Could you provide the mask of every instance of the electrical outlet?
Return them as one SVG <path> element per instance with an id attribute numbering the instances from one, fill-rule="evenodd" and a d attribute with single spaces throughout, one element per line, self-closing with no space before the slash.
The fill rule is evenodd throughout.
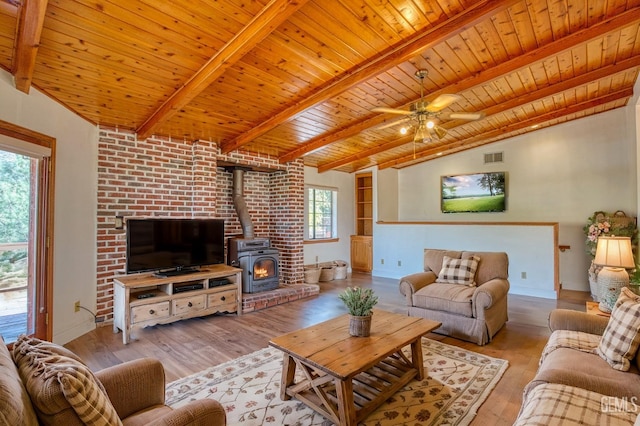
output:
<path id="1" fill-rule="evenodd" d="M 521 272 L 521 277 L 522 279 L 526 279 L 527 277 L 527 273 L 525 272 Z"/>
<path id="2" fill-rule="evenodd" d="M 80 301 L 76 301 L 74 304 L 74 312 L 79 312 L 80 310 Z"/>
<path id="3" fill-rule="evenodd" d="M 384 264 L 384 260 L 383 257 L 380 261 L 381 264 Z"/>
<path id="4" fill-rule="evenodd" d="M 124 221 L 123 216 L 115 216 L 114 221 L 114 228 L 119 230 L 124 228 Z"/>
<path id="5" fill-rule="evenodd" d="M 399 259 L 397 263 L 399 268 L 401 265 L 402 267 L 402 263 Z"/>

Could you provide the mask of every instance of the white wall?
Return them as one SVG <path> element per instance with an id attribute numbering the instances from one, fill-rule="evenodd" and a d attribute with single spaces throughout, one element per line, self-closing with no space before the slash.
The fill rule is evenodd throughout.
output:
<path id="1" fill-rule="evenodd" d="M 15 89 L 12 75 L 0 69 L 0 119 L 53 137 L 57 139 L 55 188 L 54 236 L 53 320 L 53 342 L 63 344 L 95 328 L 92 315 L 85 311 L 74 313 L 73 304 L 78 299 L 82 305 L 95 312 L 96 304 L 96 239 L 97 179 L 97 128 L 32 87 L 28 95 Z"/>
<path id="2" fill-rule="evenodd" d="M 328 243 L 309 243 L 304 245 L 304 265 L 316 263 L 316 256 L 319 263 L 335 260 L 342 260 L 348 262 L 350 271 L 350 236 L 355 233 L 355 180 L 354 176 L 346 173 L 331 171 L 319 174 L 316 168 L 305 167 L 305 185 L 316 185 L 337 188 L 338 192 L 338 233 L 339 241 Z"/>
<path id="3" fill-rule="evenodd" d="M 585 237 L 582 228 L 594 211 L 610 211 L 623 210 L 629 215 L 637 216 L 635 121 L 629 119 L 629 107 L 635 113 L 634 105 L 543 129 L 503 141 L 399 170 L 398 175 L 398 221 L 559 222 L 559 244 L 571 246 L 570 250 L 560 254 L 560 281 L 565 289 L 588 291 L 587 271 L 590 259 L 585 252 Z M 503 213 L 479 213 L 445 214 L 440 211 L 440 175 L 481 172 L 487 171 L 507 171 L 507 211 Z M 395 242 L 381 235 L 374 234 L 374 257 L 382 247 L 395 249 L 397 258 L 408 258 L 412 256 L 401 242 Z M 504 163 L 483 165 L 484 153 L 504 151 Z M 440 240 L 432 238 L 425 247 L 451 247 L 451 240 L 443 235 Z M 527 240 L 521 240 L 519 249 L 526 250 Z M 374 268 L 379 269 L 374 259 Z"/>
<path id="4" fill-rule="evenodd" d="M 373 275 L 399 279 L 404 276 L 423 270 L 423 256 L 424 248 L 432 248 L 458 250 L 506 252 L 509 257 L 509 271 L 510 293 L 547 298 L 556 298 L 554 287 L 555 280 L 554 259 L 554 227 L 550 225 L 529 226 L 525 225 L 465 225 L 453 226 L 449 225 L 389 224 L 383 225 L 379 224 L 375 226 L 374 247 L 374 268 Z"/>

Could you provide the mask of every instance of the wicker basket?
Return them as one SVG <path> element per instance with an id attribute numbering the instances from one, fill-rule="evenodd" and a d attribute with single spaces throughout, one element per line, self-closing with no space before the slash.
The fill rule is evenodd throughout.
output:
<path id="1" fill-rule="evenodd" d="M 322 269 L 323 268 L 317 267 L 305 267 L 304 272 L 304 282 L 310 284 L 317 284 L 319 281 Z"/>
<path id="2" fill-rule="evenodd" d="M 329 266 L 322 266 L 319 280 L 322 282 L 325 281 L 330 281 L 334 280 L 336 267 L 333 265 Z"/>
<path id="3" fill-rule="evenodd" d="M 335 270 L 334 279 L 336 280 L 340 280 L 348 278 L 347 277 L 347 262 L 340 260 L 336 260 L 335 262 L 334 260 Z"/>

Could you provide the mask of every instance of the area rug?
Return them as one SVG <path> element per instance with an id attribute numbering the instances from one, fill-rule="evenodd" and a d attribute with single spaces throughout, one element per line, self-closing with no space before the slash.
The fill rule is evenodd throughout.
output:
<path id="1" fill-rule="evenodd" d="M 423 354 L 427 377 L 421 381 L 413 380 L 366 418 L 362 425 L 466 425 L 470 423 L 480 406 L 487 398 L 508 367 L 508 361 L 490 357 L 431 340 L 422 338 Z M 166 404 L 175 408 L 182 406 L 193 400 L 211 398 L 220 402 L 227 412 L 227 424 L 252 426 L 265 425 L 310 426 L 314 425 L 329 426 L 331 422 L 295 399 L 284 401 L 280 400 L 280 384 L 283 354 L 274 348 L 266 348 L 171 383 L 167 387 Z"/>

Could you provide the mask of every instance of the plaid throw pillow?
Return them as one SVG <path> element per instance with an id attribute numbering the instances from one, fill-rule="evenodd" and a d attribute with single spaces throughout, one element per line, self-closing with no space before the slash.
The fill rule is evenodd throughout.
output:
<path id="1" fill-rule="evenodd" d="M 460 284 L 470 286 L 475 286 L 475 275 L 480 259 L 477 255 L 467 259 L 460 259 L 452 258 L 448 256 L 443 256 L 443 264 L 436 281 L 440 283 Z"/>
<path id="2" fill-rule="evenodd" d="M 620 294 L 612 310 L 610 319 L 601 339 L 599 346 L 595 350 L 597 354 L 610 364 L 612 368 L 622 371 L 628 371 L 630 367 L 630 361 L 635 357 L 640 341 L 640 297 L 634 294 L 630 289 L 623 287 Z"/>
<path id="3" fill-rule="evenodd" d="M 45 371 L 45 377 L 51 375 L 55 376 L 59 383 L 65 398 L 85 425 L 100 426 L 123 425 L 103 388 L 103 387 L 88 368 L 80 364 L 56 364 L 48 365 L 48 367 Z"/>

